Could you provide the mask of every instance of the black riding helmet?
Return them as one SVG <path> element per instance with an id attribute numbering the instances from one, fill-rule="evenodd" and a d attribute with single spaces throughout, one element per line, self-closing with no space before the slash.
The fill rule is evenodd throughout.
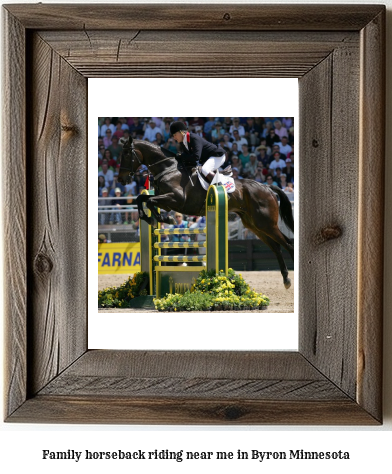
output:
<path id="1" fill-rule="evenodd" d="M 178 132 L 181 131 L 187 131 L 187 127 L 186 126 L 183 122 L 179 121 L 174 121 L 176 122 L 172 122 L 170 126 L 170 131 L 171 135 L 173 135 Z"/>

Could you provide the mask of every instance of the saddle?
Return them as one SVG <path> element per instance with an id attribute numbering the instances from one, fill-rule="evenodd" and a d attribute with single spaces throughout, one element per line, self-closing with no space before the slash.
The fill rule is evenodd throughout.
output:
<path id="1" fill-rule="evenodd" d="M 198 166 L 197 169 L 198 173 L 210 184 L 213 180 L 216 174 L 216 170 L 212 172 L 208 173 L 208 175 L 205 175 L 202 171 L 202 166 Z M 231 177 L 232 176 L 232 172 L 231 165 L 228 165 L 225 169 L 220 172 L 220 175 Z"/>

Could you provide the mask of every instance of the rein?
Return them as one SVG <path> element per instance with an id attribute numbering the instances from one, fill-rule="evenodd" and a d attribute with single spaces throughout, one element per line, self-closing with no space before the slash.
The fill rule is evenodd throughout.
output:
<path id="1" fill-rule="evenodd" d="M 134 158 L 132 157 L 135 157 L 139 165 L 136 169 L 140 166 L 144 164 L 140 160 L 137 153 L 133 143 L 131 143 L 130 146 L 130 150 L 132 154 L 131 164 L 131 168 L 126 168 L 128 167 L 122 166 L 123 170 L 129 171 L 129 176 L 133 177 L 135 173 L 135 171 L 133 171 L 133 164 Z M 157 162 L 149 165 L 145 164 L 147 167 L 150 172 L 150 168 L 163 162 L 168 160 L 172 160 L 172 158 L 170 157 L 165 157 Z M 153 178 L 157 179 L 163 174 L 167 171 L 171 170 L 172 166 L 169 169 L 161 173 L 160 173 L 155 177 Z"/>

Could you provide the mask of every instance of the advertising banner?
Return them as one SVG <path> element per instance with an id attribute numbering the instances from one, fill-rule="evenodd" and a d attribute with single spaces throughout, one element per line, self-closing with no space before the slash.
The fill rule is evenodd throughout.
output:
<path id="1" fill-rule="evenodd" d="M 140 243 L 106 243 L 98 244 L 98 274 L 132 274 L 140 271 Z"/>

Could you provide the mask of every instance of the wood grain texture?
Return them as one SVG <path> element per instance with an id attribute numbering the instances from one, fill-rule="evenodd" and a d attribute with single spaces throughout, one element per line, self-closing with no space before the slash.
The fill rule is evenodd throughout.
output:
<path id="1" fill-rule="evenodd" d="M 37 421 L 51 423 L 73 422 L 82 423 L 116 423 L 233 424 L 377 424 L 376 420 L 316 369 L 300 353 L 270 352 L 208 352 L 122 351 L 94 350 L 86 353 L 24 405 L 10 420 L 20 422 Z"/>
<path id="2" fill-rule="evenodd" d="M 241 400 L 216 399 L 212 400 L 194 399 L 142 399 L 98 396 L 84 397 L 62 396 L 38 396 L 24 404 L 9 421 L 14 422 L 55 423 L 114 424 L 141 424 L 158 425 L 162 424 L 215 425 L 269 425 L 273 424 L 284 425 L 374 425 L 378 423 L 355 402 L 347 398 L 341 401 L 327 401 Z"/>
<path id="3" fill-rule="evenodd" d="M 310 32 L 294 32 L 289 38 L 279 32 L 262 32 L 180 31 L 85 31 L 77 32 L 42 31 L 40 34 L 43 40 L 86 77 L 137 77 L 147 75 L 193 77 L 218 77 L 239 76 L 247 74 L 253 77 L 299 77 L 305 74 L 343 42 L 347 44 L 357 41 L 357 33 L 337 32 L 329 35 Z M 230 63 L 225 59 L 230 56 Z M 181 43 L 181 49 L 176 48 Z"/>
<path id="4" fill-rule="evenodd" d="M 136 5 L 131 7 L 127 5 L 97 4 L 93 6 L 86 4 L 73 5 L 69 4 L 54 5 L 42 4 L 17 4 L 4 6 L 18 18 L 26 28 L 37 29 L 66 29 L 70 30 L 97 29 L 120 29 L 131 30 L 135 29 L 186 30 L 253 30 L 258 31 L 273 30 L 294 31 L 298 30 L 311 31 L 336 31 L 340 30 L 357 31 L 365 26 L 380 10 L 380 5 L 319 5 L 232 5 L 205 5 L 201 8 L 197 5 L 184 4 L 178 5 Z"/>
<path id="5" fill-rule="evenodd" d="M 263 424 L 376 424 L 381 422 L 382 226 L 383 186 L 369 191 L 368 178 L 382 185 L 384 121 L 384 48 L 385 6 L 270 5 L 260 6 L 210 6 L 183 5 L 183 15 L 173 15 L 174 6 L 36 5 L 9 5 L 5 6 L 5 119 L 13 134 L 6 134 L 5 155 L 14 154 L 13 167 L 6 160 L 6 270 L 15 272 L 7 281 L 5 312 L 7 324 L 6 421 L 25 422 Z M 86 308 L 87 280 L 86 251 L 87 217 L 86 108 L 87 76 L 207 77 L 213 74 L 266 77 L 276 74 L 300 77 L 301 128 L 300 159 L 301 216 L 300 289 L 300 353 L 242 353 L 86 351 Z M 214 38 L 222 48 L 233 48 L 225 32 L 235 35 L 246 66 L 241 71 L 217 62 Z M 175 54 L 164 50 L 182 38 L 189 53 L 194 49 L 193 64 L 181 64 Z M 157 47 L 165 61 L 158 61 L 153 49 Z M 25 76 L 29 78 L 26 106 Z M 15 193 L 15 179 L 23 184 Z M 259 45 L 252 32 L 264 39 Z M 199 40 L 202 29 L 207 40 Z M 25 42 L 25 28 L 30 28 Z"/>
<path id="6" fill-rule="evenodd" d="M 4 406 L 5 416 L 8 416 L 25 401 L 27 372 L 26 353 L 27 277 L 26 254 L 27 237 L 26 226 L 26 157 L 25 136 L 26 132 L 25 71 L 25 34 L 24 29 L 18 20 L 4 11 L 3 20 L 3 100 L 4 107 L 2 116 L 3 138 L 2 196 L 3 200 L 4 282 L 5 347 L 6 359 L 4 378 L 5 400 Z M 7 51 L 14 51 L 11 56 Z"/>
<path id="7" fill-rule="evenodd" d="M 324 380 L 324 376 L 307 361 L 299 352 L 272 352 L 215 351 L 133 351 L 93 350 L 86 353 L 67 370 L 67 376 L 76 376 L 131 377 L 178 377 L 233 378 L 263 378 L 270 379 L 275 377 L 290 380 Z"/>
<path id="8" fill-rule="evenodd" d="M 379 158 L 385 155 L 385 80 L 385 12 L 383 11 L 361 31 L 361 77 L 360 118 L 361 122 L 360 147 L 359 206 L 359 224 L 358 228 L 359 238 L 358 252 L 359 260 L 358 289 L 358 379 L 357 396 L 358 402 L 378 418 L 382 419 L 382 320 L 379 315 L 383 313 L 383 278 L 384 262 L 383 257 L 384 235 L 384 177 L 385 161 Z M 372 176 L 372 181 L 377 184 L 369 186 L 368 176 Z"/>
<path id="9" fill-rule="evenodd" d="M 29 352 L 34 362 L 30 365 L 29 386 L 31 394 L 35 393 L 87 350 L 86 338 L 87 250 L 87 211 L 86 206 L 87 180 L 86 139 L 87 135 L 86 112 L 86 79 L 72 68 L 34 33 L 31 39 L 32 48 L 31 103 L 31 153 L 28 167 L 29 183 L 29 200 L 28 204 L 29 230 L 30 327 Z M 79 322 L 73 316 L 78 314 Z"/>
<path id="10" fill-rule="evenodd" d="M 338 48 L 299 82 L 300 90 L 301 116 L 307 119 L 301 121 L 301 170 L 313 170 L 309 176 L 306 172 L 299 173 L 301 190 L 300 213 L 302 221 L 300 239 L 301 244 L 300 255 L 300 342 L 301 352 L 326 375 L 352 397 L 356 395 L 356 339 L 357 301 L 352 296 L 357 294 L 357 249 L 358 193 L 359 114 L 359 50 L 343 47 Z M 337 238 L 321 239 L 322 234 L 333 228 L 338 229 Z M 308 120 L 313 124 L 312 128 L 307 126 Z"/>
<path id="11" fill-rule="evenodd" d="M 173 352 L 159 351 L 89 351 L 55 380 L 41 391 L 39 395 L 68 395 L 79 396 L 94 395 L 97 389 L 102 395 L 141 398 L 194 398 L 211 399 L 218 398 L 258 400 L 280 399 L 285 400 L 344 400 L 347 396 L 317 370 L 299 353 L 262 352 L 180 351 Z"/>

